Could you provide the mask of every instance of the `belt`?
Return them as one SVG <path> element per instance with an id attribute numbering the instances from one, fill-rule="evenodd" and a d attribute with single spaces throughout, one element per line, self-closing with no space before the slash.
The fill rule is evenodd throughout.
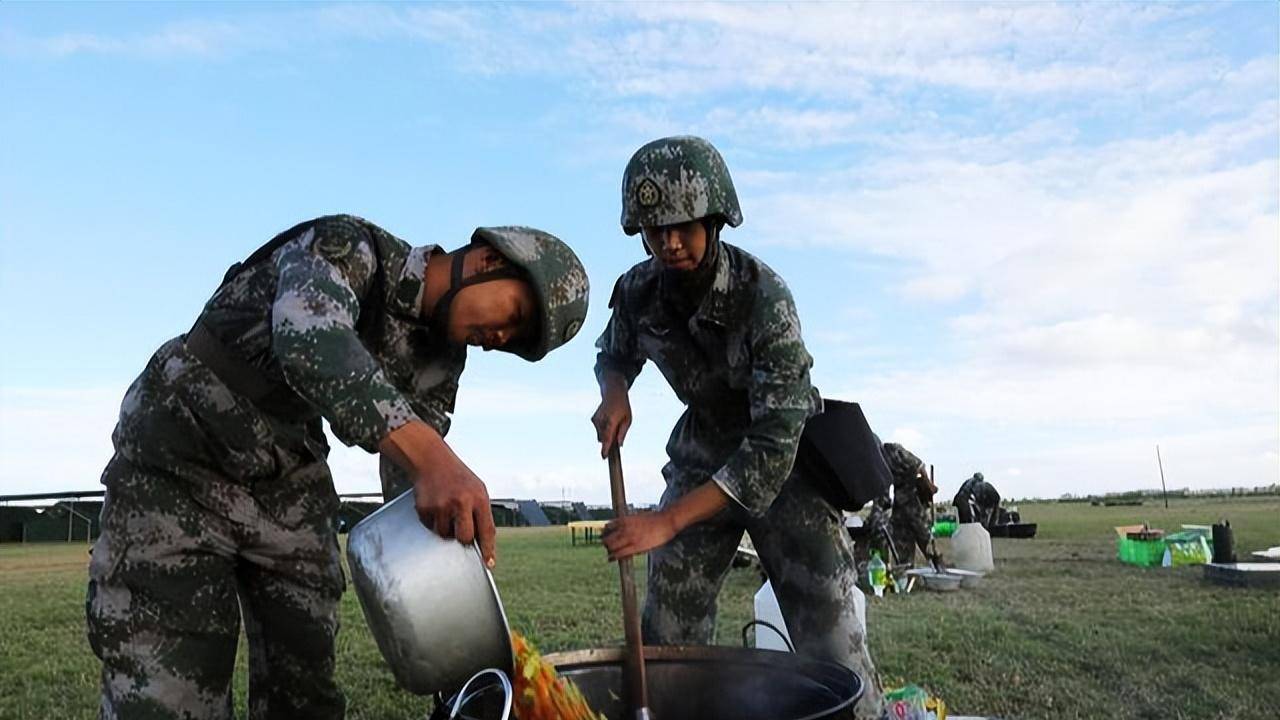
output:
<path id="1" fill-rule="evenodd" d="M 283 415 L 293 415 L 305 410 L 310 405 L 286 384 L 270 379 L 263 370 L 253 365 L 218 339 L 202 320 L 198 320 L 185 337 L 184 342 L 186 349 L 213 372 L 229 389 L 278 416 Z"/>

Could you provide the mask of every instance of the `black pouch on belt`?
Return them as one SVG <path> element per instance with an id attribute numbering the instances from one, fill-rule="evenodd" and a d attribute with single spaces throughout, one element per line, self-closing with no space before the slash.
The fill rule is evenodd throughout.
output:
<path id="1" fill-rule="evenodd" d="M 812 479 L 829 502 L 840 510 L 856 511 L 886 492 L 891 482 L 891 474 L 882 453 L 882 444 L 870 427 L 858 403 L 824 399 L 824 411 L 808 420 L 801 435 L 796 461 L 797 469 Z"/>

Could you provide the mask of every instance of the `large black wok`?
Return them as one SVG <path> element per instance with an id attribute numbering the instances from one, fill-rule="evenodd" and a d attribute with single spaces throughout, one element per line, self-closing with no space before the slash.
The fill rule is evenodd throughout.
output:
<path id="1" fill-rule="evenodd" d="M 649 705 L 653 720 L 789 720 L 852 719 L 852 708 L 863 693 L 863 683 L 854 672 L 838 664 L 806 658 L 792 653 L 722 646 L 648 646 L 644 648 L 648 687 Z M 625 649 L 619 648 L 570 651 L 546 655 L 546 659 L 580 688 L 593 710 L 604 713 L 610 720 L 631 720 L 624 705 L 622 667 Z M 499 718 L 501 711 L 496 692 L 483 692 L 460 715 L 469 718 Z M 448 717 L 437 708 L 436 718 Z"/>
<path id="2" fill-rule="evenodd" d="M 644 648 L 650 707 L 654 720 L 802 720 L 852 717 L 852 708 L 863 692 L 862 682 L 854 672 L 838 664 L 810 659 L 788 652 L 717 646 L 654 646 Z M 546 656 L 561 674 L 575 681 L 595 711 L 603 712 L 611 720 L 627 720 L 623 704 L 621 664 L 625 652 L 620 648 L 564 652 Z"/>

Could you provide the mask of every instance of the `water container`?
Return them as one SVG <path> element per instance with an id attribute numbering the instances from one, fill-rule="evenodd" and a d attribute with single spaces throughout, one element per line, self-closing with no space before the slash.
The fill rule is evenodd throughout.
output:
<path id="1" fill-rule="evenodd" d="M 883 596 L 884 590 L 888 583 L 888 576 L 887 567 L 879 555 L 878 551 L 873 551 L 871 559 L 867 566 L 868 578 L 868 583 L 877 597 Z"/>
<path id="2" fill-rule="evenodd" d="M 791 640 L 778 603 L 770 582 L 766 581 L 754 597 L 754 619 L 770 623 L 787 635 L 787 639 Z M 755 647 L 759 649 L 781 650 L 785 652 L 788 648 L 781 638 L 768 627 L 755 626 Z M 865 636 L 866 629 L 865 612 L 865 595 L 855 587 L 855 610 L 857 621 Z"/>
<path id="3" fill-rule="evenodd" d="M 978 522 L 960 524 L 951 539 L 949 558 L 951 565 L 961 569 L 984 573 L 988 573 L 994 570 L 994 566 L 990 536 L 986 529 Z"/>

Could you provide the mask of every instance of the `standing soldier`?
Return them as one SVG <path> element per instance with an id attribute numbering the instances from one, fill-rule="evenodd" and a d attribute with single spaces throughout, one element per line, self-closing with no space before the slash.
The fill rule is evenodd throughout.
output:
<path id="1" fill-rule="evenodd" d="M 841 515 L 793 465 L 805 420 L 821 411 L 821 398 L 810 382 L 811 358 L 804 346 L 792 297 L 782 279 L 758 259 L 718 238 L 723 225 L 738 226 L 743 220 L 729 173 L 718 151 L 704 139 L 684 136 L 659 139 L 640 148 L 627 165 L 622 184 L 622 228 L 627 235 L 641 234 L 651 258 L 633 267 L 618 280 L 611 299 L 612 317 L 600 340 L 596 371 L 603 399 L 593 418 L 603 455 L 623 442 L 632 418 L 627 391 L 645 362 L 652 359 L 686 408 L 666 444 L 670 462 L 662 469 L 667 485 L 657 512 L 616 520 L 604 538 L 612 560 L 650 551 L 648 589 L 643 615 L 643 639 L 650 644 L 709 644 L 713 639 L 717 596 L 744 530 L 749 534 L 776 592 L 789 632 L 800 652 L 845 664 L 861 676 L 867 688 L 857 710 L 860 718 L 877 717 L 883 700 L 856 615 L 856 578 L 852 550 Z"/>
<path id="2" fill-rule="evenodd" d="M 249 644 L 249 718 L 342 719 L 345 702 L 333 679 L 338 602 L 345 586 L 335 530 L 338 500 L 327 463 L 322 417 L 340 440 L 390 459 L 404 471 L 401 478 L 384 478 L 384 492 L 411 480 L 421 521 L 443 536 L 477 544 L 492 567 L 496 536 L 485 486 L 444 442 L 468 345 L 508 351 L 534 362 L 574 336 L 587 313 L 587 276 L 573 251 L 549 233 L 518 227 L 479 228 L 467 246 L 448 254 L 434 246 L 413 247 L 360 217 L 329 216 L 298 224 L 231 268 L 189 332 L 162 344 L 124 398 L 113 438 L 115 453 L 101 477 L 106 489 L 101 535 L 93 551 L 86 607 L 90 643 L 103 664 L 100 718 L 232 719 L 230 686 L 242 615 Z"/>

